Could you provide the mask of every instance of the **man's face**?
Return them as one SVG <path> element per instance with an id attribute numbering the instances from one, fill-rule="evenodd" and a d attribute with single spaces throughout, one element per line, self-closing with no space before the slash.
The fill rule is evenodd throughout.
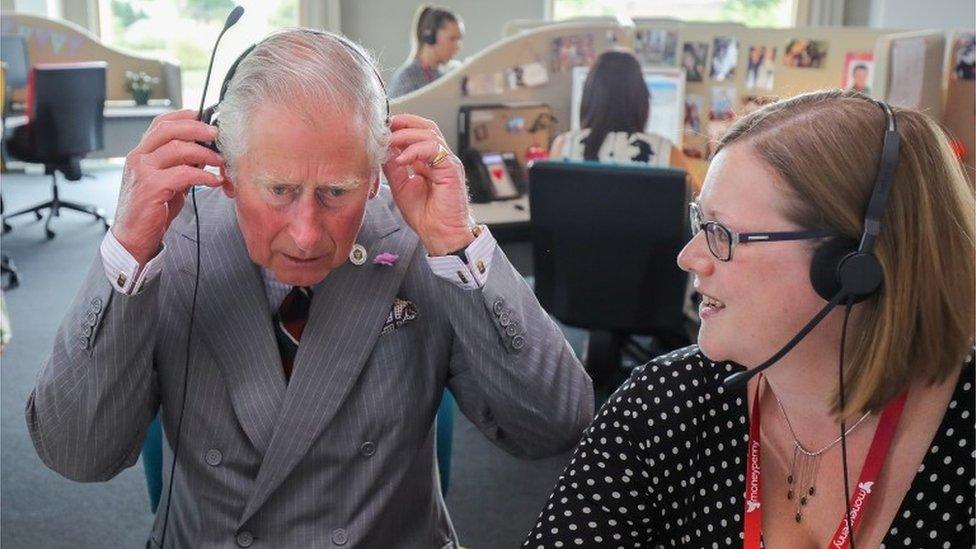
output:
<path id="1" fill-rule="evenodd" d="M 296 109 L 274 106 L 260 106 L 252 116 L 247 151 L 236 163 L 233 181 L 225 182 L 224 191 L 235 200 L 238 220 L 251 260 L 269 269 L 280 282 L 293 285 L 314 286 L 347 260 L 363 219 L 367 194 L 378 186 L 378 171 L 369 164 L 364 145 L 364 132 L 349 109 L 314 108 Z M 314 113 L 311 120 L 303 113 Z"/>
<path id="2" fill-rule="evenodd" d="M 866 87 L 867 81 L 867 69 L 862 67 L 854 68 L 853 75 L 853 80 L 855 89 L 862 90 Z"/>

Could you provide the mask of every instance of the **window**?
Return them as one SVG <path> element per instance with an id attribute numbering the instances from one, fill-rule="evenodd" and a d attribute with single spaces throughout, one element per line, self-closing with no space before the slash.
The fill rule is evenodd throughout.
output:
<path id="1" fill-rule="evenodd" d="M 185 108 L 197 108 L 203 91 L 204 79 L 212 48 L 228 14 L 238 3 L 245 8 L 245 13 L 239 22 L 225 34 L 217 52 L 207 100 L 208 105 L 216 102 L 221 82 L 229 67 L 241 52 L 253 43 L 277 28 L 298 25 L 298 0 L 99 0 L 101 38 L 104 43 L 139 55 L 177 60 L 180 64 L 183 92 L 183 104 Z"/>
<path id="2" fill-rule="evenodd" d="M 793 25 L 796 0 L 551 0 L 554 20 L 558 20 L 583 16 L 611 16 L 624 15 L 634 18 L 673 18 L 688 21 L 698 21 L 713 22 L 719 21 L 736 22 L 756 27 L 789 27 Z"/>

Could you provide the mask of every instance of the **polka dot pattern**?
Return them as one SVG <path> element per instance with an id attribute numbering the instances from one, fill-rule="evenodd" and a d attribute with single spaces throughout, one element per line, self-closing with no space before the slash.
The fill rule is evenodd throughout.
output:
<path id="1" fill-rule="evenodd" d="M 745 387 L 729 394 L 720 382 L 742 366 L 709 361 L 695 345 L 662 356 L 634 370 L 629 379 L 607 400 L 582 438 L 535 525 L 523 544 L 523 548 L 578 547 L 606 548 L 653 547 L 741 547 L 745 448 L 749 436 Z M 974 379 L 976 371 L 970 355 L 939 430 L 881 547 L 976 547 L 976 521 L 974 517 L 976 470 Z"/>

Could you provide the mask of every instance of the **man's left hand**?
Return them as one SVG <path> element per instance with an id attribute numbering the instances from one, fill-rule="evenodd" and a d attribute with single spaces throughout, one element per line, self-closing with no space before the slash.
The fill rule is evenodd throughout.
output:
<path id="1" fill-rule="evenodd" d="M 433 256 L 444 255 L 464 248 L 474 240 L 469 218 L 467 190 L 464 169 L 459 159 L 450 151 L 442 134 L 434 122 L 415 115 L 399 114 L 391 118 L 390 158 L 383 167 L 394 198 L 405 220 L 419 236 L 428 253 Z"/>

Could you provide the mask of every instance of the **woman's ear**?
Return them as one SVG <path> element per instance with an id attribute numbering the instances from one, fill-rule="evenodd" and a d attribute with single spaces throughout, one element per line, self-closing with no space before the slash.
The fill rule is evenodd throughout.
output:
<path id="1" fill-rule="evenodd" d="M 222 180 L 221 187 L 225 195 L 229 198 L 233 199 L 236 195 L 236 191 L 234 185 L 229 176 L 227 171 L 226 166 L 220 166 L 220 175 Z"/>

